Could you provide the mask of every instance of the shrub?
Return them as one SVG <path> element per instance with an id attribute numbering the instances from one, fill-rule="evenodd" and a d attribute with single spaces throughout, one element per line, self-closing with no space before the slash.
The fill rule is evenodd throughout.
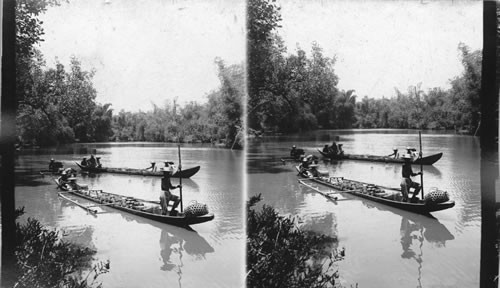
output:
<path id="1" fill-rule="evenodd" d="M 47 229 L 36 219 L 29 218 L 25 224 L 17 223 L 16 232 L 16 237 L 17 244 L 15 254 L 17 263 L 17 281 L 14 287 L 28 287 L 32 288 L 53 287 L 69 287 L 73 288 L 100 287 L 102 285 L 95 282 L 96 278 L 100 275 L 109 271 L 109 261 L 105 263 L 100 262 L 93 266 L 91 264 L 95 251 L 91 249 L 72 243 L 61 240 L 57 231 Z M 23 208 L 17 212 L 19 216 L 24 213 Z M 87 271 L 87 276 L 82 278 L 82 271 Z"/>
<path id="2" fill-rule="evenodd" d="M 327 250 L 328 245 L 337 240 L 333 238 L 308 231 L 301 231 L 294 223 L 293 219 L 280 216 L 272 207 L 264 205 L 261 211 L 256 211 L 252 208 L 261 200 L 260 194 L 252 197 L 247 204 L 247 287 L 331 287 L 335 285 L 335 280 L 338 276 L 338 270 L 334 267 L 334 263 L 343 259 L 345 251 Z"/>

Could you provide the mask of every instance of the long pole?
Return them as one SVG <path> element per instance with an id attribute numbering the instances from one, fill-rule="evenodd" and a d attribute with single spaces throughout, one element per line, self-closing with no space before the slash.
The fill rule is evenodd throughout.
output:
<path id="1" fill-rule="evenodd" d="M 420 169 L 421 175 L 420 173 L 421 183 L 421 193 L 422 201 L 424 198 L 424 193 L 423 176 L 423 164 L 421 158 L 422 160 L 422 144 L 421 135 L 421 131 L 419 131 L 419 135 L 420 153 L 419 157 L 420 161 Z"/>
<path id="2" fill-rule="evenodd" d="M 179 167 L 178 171 L 179 173 L 180 197 L 181 212 L 183 212 L 183 205 L 182 188 L 182 183 L 181 170 L 182 172 L 181 157 L 180 144 L 178 144 L 178 151 L 179 163 Z"/>

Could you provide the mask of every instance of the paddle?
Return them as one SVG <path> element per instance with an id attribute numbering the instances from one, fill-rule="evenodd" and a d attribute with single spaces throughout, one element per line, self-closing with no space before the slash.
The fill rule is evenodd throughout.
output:
<path id="1" fill-rule="evenodd" d="M 181 158 L 180 144 L 178 144 L 178 148 L 179 166 L 179 178 L 180 198 L 181 212 L 183 212 L 183 208 L 182 185 L 182 179 L 181 174 L 180 172 L 182 171 Z"/>
<path id="2" fill-rule="evenodd" d="M 422 159 L 422 144 L 421 135 L 421 131 L 419 131 L 419 135 L 420 151 L 420 169 L 421 175 L 420 173 L 421 183 L 421 193 L 422 201 L 424 198 L 424 193 L 423 176 L 423 163 L 421 159 Z"/>

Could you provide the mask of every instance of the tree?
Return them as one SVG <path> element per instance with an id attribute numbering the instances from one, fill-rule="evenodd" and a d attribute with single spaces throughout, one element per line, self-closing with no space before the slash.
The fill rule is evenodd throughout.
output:
<path id="1" fill-rule="evenodd" d="M 464 70 L 461 76 L 454 78 L 451 82 L 452 87 L 450 92 L 453 101 L 457 109 L 456 120 L 456 125 L 470 131 L 474 131 L 477 127 L 479 121 L 480 101 L 481 73 L 481 51 L 479 50 L 471 52 L 469 47 L 468 47 L 461 42 L 458 47 L 462 57 L 462 65 L 464 66 Z"/>
<path id="2" fill-rule="evenodd" d="M 267 102 L 261 100 L 262 96 L 266 95 L 267 83 L 271 78 L 273 69 L 269 64 L 273 54 L 274 44 L 273 32 L 280 27 L 279 23 L 281 20 L 280 9 L 275 0 L 249 0 L 247 8 L 248 18 L 247 48 L 248 54 L 247 60 L 248 82 L 248 119 L 250 127 L 260 128 L 260 124 L 255 109 Z"/>
<path id="3" fill-rule="evenodd" d="M 91 121 L 91 127 L 93 130 L 91 134 L 93 135 L 93 140 L 100 142 L 107 141 L 114 134 L 111 127 L 112 123 L 113 111 L 114 110 L 110 109 L 111 104 L 110 103 L 102 105 L 96 105 L 96 106 L 92 114 Z"/>
<path id="4" fill-rule="evenodd" d="M 27 62 L 28 66 L 24 66 L 28 71 L 21 70 L 25 78 L 22 85 L 23 95 L 22 99 L 18 104 L 17 122 L 19 134 L 24 142 L 35 143 L 39 145 L 49 145 L 72 142 L 76 140 L 88 141 L 93 139 L 92 114 L 96 106 L 95 100 L 96 92 L 93 86 L 92 79 L 94 72 L 83 71 L 79 61 L 73 57 L 70 64 L 71 72 L 66 72 L 65 68 L 61 63 L 57 63 L 55 68 L 46 69 L 43 57 L 38 51 L 34 49 L 34 56 Z"/>

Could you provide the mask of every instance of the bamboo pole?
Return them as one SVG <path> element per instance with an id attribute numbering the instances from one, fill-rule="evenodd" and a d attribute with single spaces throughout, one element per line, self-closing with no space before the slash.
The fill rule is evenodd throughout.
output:
<path id="1" fill-rule="evenodd" d="M 179 170 L 178 168 L 179 173 L 179 177 L 180 193 L 180 198 L 181 212 L 183 212 L 183 205 L 182 188 L 182 179 L 181 174 L 180 172 L 182 171 L 181 158 L 180 144 L 178 144 L 178 148 L 179 166 Z"/>
<path id="2" fill-rule="evenodd" d="M 422 144 L 421 135 L 421 131 L 419 131 L 419 136 L 420 152 L 420 156 L 419 154 L 420 160 L 420 167 L 421 189 L 421 193 L 422 201 L 424 198 L 424 193 L 423 176 L 423 164 L 421 158 L 422 160 Z"/>

